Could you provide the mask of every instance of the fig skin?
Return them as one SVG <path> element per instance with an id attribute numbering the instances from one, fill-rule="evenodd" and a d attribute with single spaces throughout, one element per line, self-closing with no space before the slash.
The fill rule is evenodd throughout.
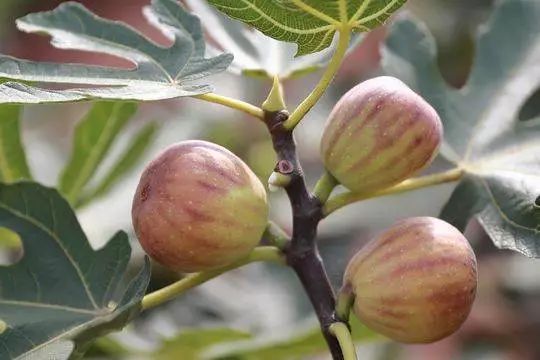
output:
<path id="1" fill-rule="evenodd" d="M 330 115 L 325 126 L 321 142 L 321 155 L 326 169 L 343 185 L 353 192 L 371 193 L 390 187 L 407 179 L 430 164 L 437 152 L 443 137 L 443 127 L 437 112 L 425 100 L 396 78 L 384 76 L 368 80 L 358 85 L 349 91 L 338 101 Z"/>
<path id="2" fill-rule="evenodd" d="M 349 263 L 344 276 L 344 289 L 351 292 L 355 295 L 353 310 L 357 317 L 368 327 L 396 341 L 406 343 L 430 343 L 441 339 L 455 332 L 467 318 L 475 298 L 477 285 L 477 265 L 474 253 L 466 238 L 453 226 L 439 219 L 428 217 L 417 217 L 400 221 L 374 239 L 358 252 Z"/>
<path id="3" fill-rule="evenodd" d="M 257 177 L 244 162 L 230 151 L 218 145 L 203 141 L 184 141 L 169 147 L 147 166 L 141 177 L 132 206 L 132 219 L 134 228 L 140 243 L 145 251 L 155 260 L 170 269 L 182 272 L 193 272 L 209 270 L 227 265 L 249 254 L 259 242 L 267 223 L 268 213 L 267 199 L 264 187 Z"/>

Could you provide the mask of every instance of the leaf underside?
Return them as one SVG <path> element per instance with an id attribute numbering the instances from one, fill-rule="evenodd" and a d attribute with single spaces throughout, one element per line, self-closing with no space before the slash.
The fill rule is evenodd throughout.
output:
<path id="1" fill-rule="evenodd" d="M 205 1 L 197 0 L 185 0 L 186 5 L 200 17 L 203 27 L 213 40 L 208 45 L 208 54 L 218 54 L 222 51 L 211 45 L 216 42 L 221 49 L 234 54 L 234 59 L 227 71 L 235 74 L 273 79 L 276 75 L 281 79 L 299 77 L 324 67 L 330 60 L 335 49 L 335 44 L 319 52 L 299 57 L 293 57 L 297 49 L 295 44 L 276 40 L 258 31 L 253 31 L 240 22 L 236 21 L 221 13 Z M 360 44 L 363 38 L 362 34 L 354 34 L 348 51 L 351 51 Z"/>
<path id="2" fill-rule="evenodd" d="M 443 211 L 442 216 L 463 230 L 471 217 L 476 216 L 486 231 L 498 247 L 517 251 L 531 257 L 540 257 L 540 207 L 534 204 L 540 195 L 540 118 L 519 121 L 519 115 L 521 108 L 540 86 L 540 2 L 527 0 L 500 0 L 490 20 L 482 29 L 477 38 L 475 61 L 467 83 L 462 89 L 454 89 L 444 81 L 437 66 L 435 41 L 424 25 L 410 17 L 403 17 L 393 25 L 383 51 L 383 65 L 387 73 L 397 76 L 414 88 L 436 108 L 442 118 L 445 129 L 445 141 L 442 152 L 443 156 L 465 171 L 466 175 L 457 187 Z"/>
<path id="3" fill-rule="evenodd" d="M 118 232 L 105 247 L 96 252 L 91 248 L 73 212 L 66 201 L 54 190 L 46 188 L 34 183 L 23 182 L 11 185 L 0 184 L 0 225 L 17 233 L 23 241 L 24 257 L 14 265 L 0 268 L 0 318 L 6 328 L 0 335 L 0 359 L 39 358 L 41 354 L 58 350 L 70 354 L 72 349 L 76 352 L 89 341 L 108 332 L 123 327 L 140 308 L 140 302 L 148 284 L 150 273 L 148 261 L 126 287 L 124 278 L 131 251 L 126 233 Z"/>
<path id="4" fill-rule="evenodd" d="M 84 86 L 65 90 L 55 90 L 32 86 L 21 82 L 7 82 L 0 85 L 0 103 L 27 103 L 68 102 L 89 99 L 130 100 L 156 100 L 197 95 L 211 91 L 210 85 L 190 83 L 201 78 L 226 70 L 232 60 L 232 54 L 222 54 L 205 59 L 205 45 L 199 18 L 188 13 L 176 0 L 152 0 L 151 6 L 147 7 L 144 12 L 148 19 L 173 42 L 169 47 L 159 46 L 126 24 L 101 18 L 92 13 L 79 3 L 65 2 L 52 11 L 30 14 L 17 20 L 19 30 L 32 33 L 43 33 L 52 36 L 51 43 L 54 47 L 107 54 L 130 61 L 133 65 L 132 69 L 115 68 L 78 64 L 64 64 L 28 61 L 0 54 L 0 77 L 18 81 Z"/>
<path id="5" fill-rule="evenodd" d="M 404 4 L 407 0 L 267 0 L 207 0 L 222 12 L 255 28 L 268 36 L 281 41 L 296 43 L 298 47 L 297 56 L 314 53 L 328 48 L 331 44 L 337 30 L 347 25 L 354 31 L 367 31 L 379 26 Z"/>

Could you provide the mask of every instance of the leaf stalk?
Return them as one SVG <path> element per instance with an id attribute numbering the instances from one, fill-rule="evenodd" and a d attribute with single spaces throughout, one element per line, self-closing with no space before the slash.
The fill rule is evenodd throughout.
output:
<path id="1" fill-rule="evenodd" d="M 237 110 L 241 111 L 249 115 L 251 115 L 261 120 L 264 118 L 264 113 L 262 109 L 258 107 L 240 100 L 235 99 L 213 93 L 207 93 L 201 95 L 195 96 L 195 98 L 212 103 L 218 104 Z"/>
<path id="2" fill-rule="evenodd" d="M 342 208 L 353 203 L 373 198 L 391 195 L 398 194 L 419 189 L 426 187 L 448 183 L 457 181 L 462 178 L 465 172 L 459 168 L 455 168 L 448 171 L 431 175 L 410 179 L 403 182 L 390 188 L 370 193 L 362 193 L 346 192 L 330 198 L 323 208 L 323 216 L 325 217 Z"/>
<path id="3" fill-rule="evenodd" d="M 277 247 L 269 246 L 255 248 L 250 255 L 244 258 L 227 266 L 218 269 L 191 274 L 180 280 L 168 286 L 144 296 L 142 303 L 142 311 L 153 308 L 173 299 L 186 291 L 212 279 L 222 274 L 232 270 L 254 262 L 265 261 L 281 264 L 285 264 L 283 253 Z"/>
<path id="4" fill-rule="evenodd" d="M 330 84 L 337 73 L 346 54 L 351 38 L 351 27 L 347 24 L 340 26 L 337 32 L 339 37 L 338 44 L 329 64 L 319 82 L 313 90 L 308 96 L 294 111 L 283 125 L 285 129 L 291 130 L 295 128 L 298 124 L 320 99 Z"/>

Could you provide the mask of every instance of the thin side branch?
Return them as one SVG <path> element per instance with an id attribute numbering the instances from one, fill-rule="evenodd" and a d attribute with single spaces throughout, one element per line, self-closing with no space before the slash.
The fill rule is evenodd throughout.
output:
<path id="1" fill-rule="evenodd" d="M 278 162 L 273 171 L 287 176 L 290 180 L 284 187 L 292 207 L 293 219 L 293 231 L 291 240 L 284 249 L 288 265 L 290 265 L 296 273 L 306 292 L 312 304 L 321 326 L 321 330 L 334 360 L 344 360 L 343 353 L 336 337 L 331 334 L 329 329 L 332 324 L 338 321 L 335 315 L 335 295 L 327 275 L 322 259 L 319 254 L 316 241 L 317 227 L 322 217 L 322 204 L 320 200 L 308 191 L 303 172 L 296 150 L 296 144 L 291 130 L 284 127 L 288 116 L 287 111 L 276 111 L 274 112 L 266 112 L 265 121 L 271 135 Z M 328 185 L 319 185 L 320 195 L 328 191 Z M 327 188 L 323 192 L 322 187 Z"/>
<path id="2" fill-rule="evenodd" d="M 264 113 L 262 109 L 258 107 L 243 101 L 212 93 L 207 93 L 201 95 L 195 96 L 195 98 L 209 102 L 222 105 L 227 107 L 241 111 L 253 116 L 261 120 L 263 119 Z"/>
<path id="3" fill-rule="evenodd" d="M 457 181 L 464 175 L 464 170 L 457 168 L 445 172 L 407 180 L 393 187 L 376 192 L 370 193 L 360 193 L 348 192 L 340 194 L 328 200 L 323 209 L 323 216 L 325 217 L 342 208 L 353 203 L 373 198 L 396 194 L 402 193 L 431 186 Z"/>
<path id="4" fill-rule="evenodd" d="M 182 294 L 186 291 L 231 270 L 235 269 L 250 263 L 261 261 L 265 261 L 285 264 L 285 260 L 282 252 L 278 248 L 269 246 L 267 247 L 258 247 L 249 255 L 245 258 L 229 265 L 225 267 L 214 270 L 191 274 L 180 280 L 168 286 L 144 296 L 142 303 L 142 310 L 146 310 L 160 305 Z"/>

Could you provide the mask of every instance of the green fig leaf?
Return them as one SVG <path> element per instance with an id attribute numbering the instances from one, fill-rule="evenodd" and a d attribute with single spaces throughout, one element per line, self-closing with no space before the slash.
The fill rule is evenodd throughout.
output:
<path id="1" fill-rule="evenodd" d="M 68 203 L 54 190 L 29 182 L 21 182 L 10 185 L 0 184 L 0 225 L 17 233 L 23 242 L 24 255 L 16 264 L 0 268 L 0 319 L 2 325 L 0 359 L 42 359 L 45 354 L 56 354 L 45 358 L 64 359 L 66 353 L 80 354 L 94 338 L 123 327 L 140 309 L 140 303 L 149 281 L 150 269 L 148 260 L 129 284 L 125 284 L 126 269 L 130 256 L 131 250 L 126 233 L 119 232 L 100 250 L 94 252 Z"/>
<path id="2" fill-rule="evenodd" d="M 134 65 L 132 69 L 75 64 L 37 62 L 19 59 L 5 55 L 0 55 L 0 76 L 10 80 L 73 85 L 84 85 L 84 87 L 61 90 L 34 87 L 21 82 L 6 82 L 0 86 L 0 103 L 34 103 L 78 101 L 88 99 L 131 100 L 156 100 L 203 94 L 211 91 L 211 86 L 204 84 L 191 84 L 193 81 L 225 70 L 232 61 L 232 54 L 221 54 L 211 58 L 205 58 L 205 45 L 199 18 L 188 13 L 177 0 L 152 0 L 151 6 L 146 8 L 144 13 L 154 25 L 173 41 L 170 47 L 159 46 L 126 24 L 101 18 L 92 13 L 78 2 L 64 2 L 54 10 L 26 15 L 17 21 L 18 28 L 24 32 L 49 34 L 52 38 L 52 45 L 61 49 L 72 49 L 107 54 L 128 60 Z"/>
<path id="3" fill-rule="evenodd" d="M 294 57 L 296 50 L 296 44 L 279 41 L 264 35 L 260 32 L 251 30 L 243 24 L 228 17 L 218 11 L 205 1 L 195 0 L 184 0 L 189 8 L 200 16 L 202 24 L 206 31 L 219 48 L 234 54 L 234 60 L 227 70 L 233 74 L 272 79 L 277 76 L 281 79 L 300 77 L 323 68 L 330 60 L 336 46 L 331 46 L 319 52 L 299 57 Z M 363 34 L 355 34 L 349 47 L 349 51 L 353 50 L 362 42 Z M 217 54 L 222 52 L 210 43 L 208 47 L 209 54 Z"/>
<path id="4" fill-rule="evenodd" d="M 78 124 L 75 130 L 71 158 L 61 174 L 59 184 L 59 190 L 66 198 L 70 203 L 75 204 L 80 200 L 80 196 L 84 187 L 92 177 L 112 146 L 114 141 L 132 118 L 137 109 L 136 103 L 118 102 L 99 102 L 94 104 L 85 116 Z"/>
<path id="5" fill-rule="evenodd" d="M 324 50 L 330 46 L 337 30 L 349 24 L 353 31 L 360 32 L 368 31 L 383 24 L 392 14 L 405 4 L 406 0 L 208 0 L 208 2 L 227 15 L 243 22 L 257 29 L 266 35 L 280 41 L 295 43 L 298 45 L 297 56 L 311 54 Z"/>
<path id="6" fill-rule="evenodd" d="M 7 182 L 13 182 L 22 179 L 31 179 L 31 174 L 26 159 L 24 148 L 21 141 L 20 126 L 20 119 L 21 107 L 16 105 L 0 105 L 0 181 Z"/>
<path id="7" fill-rule="evenodd" d="M 463 230 L 471 217 L 475 216 L 498 247 L 517 251 L 530 257 L 540 257 L 540 208 L 534 204 L 540 193 L 540 118 L 520 121 L 519 116 L 521 108 L 540 86 L 540 2 L 527 0 L 503 0 L 498 2 L 491 19 L 480 31 L 476 44 L 476 57 L 467 84 L 461 89 L 452 88 L 443 79 L 437 65 L 435 41 L 425 26 L 410 17 L 403 17 L 393 25 L 383 51 L 383 65 L 386 72 L 402 79 L 416 90 L 434 106 L 442 118 L 445 129 L 445 139 L 441 154 L 457 166 L 465 171 L 466 175 L 454 192 L 442 213 L 442 217 L 450 221 Z"/>

